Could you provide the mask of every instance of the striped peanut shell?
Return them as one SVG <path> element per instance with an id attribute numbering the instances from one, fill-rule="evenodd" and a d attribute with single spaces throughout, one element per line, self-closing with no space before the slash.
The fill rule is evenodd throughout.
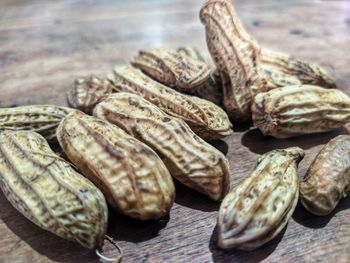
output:
<path id="1" fill-rule="evenodd" d="M 267 50 L 269 49 L 262 49 L 261 54 L 261 65 L 263 69 L 272 68 L 280 72 L 284 75 L 284 79 L 290 82 L 295 82 L 295 78 L 301 82 L 300 84 L 306 84 L 320 86 L 326 88 L 336 88 L 335 80 L 331 77 L 327 71 L 318 65 L 314 63 L 309 63 L 293 57 L 289 55 L 278 52 Z M 293 83 L 295 85 L 299 83 Z"/>
<path id="2" fill-rule="evenodd" d="M 195 133 L 204 139 L 212 140 L 222 138 L 231 134 L 232 134 L 231 124 L 226 113 L 221 108 L 210 102 L 193 96 L 189 96 L 178 92 L 155 81 L 137 69 L 131 66 L 124 66 L 115 68 L 114 74 L 109 77 L 114 86 L 114 90 L 118 92 L 127 92 L 137 94 L 149 101 L 161 109 L 169 115 L 183 119 L 191 128 Z"/>
<path id="3" fill-rule="evenodd" d="M 327 143 L 317 155 L 309 168 L 303 182 L 300 183 L 300 190 L 301 202 L 307 210 L 316 215 L 327 215 L 332 212 L 342 198 L 344 198 L 350 190 L 350 135 L 339 135 Z"/>
<path id="4" fill-rule="evenodd" d="M 183 120 L 171 116 L 165 113 L 156 106 L 137 95 L 128 93 L 117 93 L 108 96 L 100 103 L 95 108 L 93 114 L 97 117 L 108 121 L 122 128 L 131 135 L 148 145 L 160 155 L 171 174 L 182 183 L 200 192 L 205 194 L 214 200 L 222 199 L 228 190 L 229 182 L 229 165 L 227 160 L 222 153 L 196 135 Z"/>
<path id="5" fill-rule="evenodd" d="M 335 89 L 327 89 L 310 85 L 303 85 L 299 86 L 289 86 L 281 88 L 277 88 L 264 93 L 260 93 L 256 96 L 252 107 L 253 119 L 255 126 L 259 128 L 264 135 L 269 135 L 278 138 L 287 138 L 304 134 L 316 133 L 329 131 L 333 129 L 341 127 L 350 121 L 350 98 L 344 93 Z"/>
<path id="6" fill-rule="evenodd" d="M 75 241 L 88 248 L 101 248 L 107 227 L 108 213 L 106 202 L 102 193 L 89 181 L 83 176 L 77 172 L 65 161 L 56 155 L 42 136 L 34 132 L 28 131 L 1 131 L 0 136 L 0 186 L 6 197 L 17 210 L 38 226 L 68 240 Z"/>
<path id="7" fill-rule="evenodd" d="M 21 106 L 10 108 L 0 108 L 0 131 L 5 130 L 14 130 L 12 131 L 21 130 L 33 131 L 40 134 L 48 140 L 56 140 L 56 130 L 60 122 L 72 109 L 64 107 L 53 105 L 30 105 L 28 106 Z"/>
<path id="8" fill-rule="evenodd" d="M 299 188 L 297 170 L 297 165 L 304 155 L 303 150 L 297 147 L 293 147 L 281 150 L 274 150 L 263 155 L 259 160 L 257 165 L 252 173 L 229 193 L 224 199 L 220 207 L 217 226 L 218 230 L 218 245 L 222 248 L 231 248 L 235 247 L 248 250 L 254 249 L 262 245 L 272 239 L 283 229 L 295 208 L 298 198 Z"/>
<path id="9" fill-rule="evenodd" d="M 175 191 L 173 182 L 169 172 L 161 160 L 151 148 L 129 135 L 120 128 L 107 122 L 85 114 L 79 111 L 76 111 L 69 114 L 61 123 L 57 131 L 57 138 L 62 148 L 70 160 L 80 169 L 82 173 L 99 187 L 104 194 L 108 202 L 120 212 L 133 218 L 143 220 L 160 218 L 168 213 L 173 203 L 175 195 Z"/>
<path id="10" fill-rule="evenodd" d="M 78 109 L 86 113 L 91 114 L 94 107 L 101 99 L 103 96 L 108 94 L 112 92 L 112 88 L 110 82 L 95 75 L 87 75 L 89 76 L 81 77 L 77 78 L 73 83 L 72 87 L 68 90 L 67 95 L 67 99 L 70 106 L 74 108 Z"/>
<path id="11" fill-rule="evenodd" d="M 192 91 L 194 90 L 208 79 L 210 75 L 210 70 L 206 63 L 203 62 L 169 49 L 161 48 L 163 49 L 157 48 L 158 49 L 141 50 L 131 63 L 135 67 L 139 68 L 152 78 L 164 84 L 165 85 L 179 89 Z"/>
<path id="12" fill-rule="evenodd" d="M 239 121 L 248 121 L 251 117 L 251 113 L 250 109 L 254 95 L 258 92 L 265 91 L 266 81 L 259 72 L 260 54 L 260 48 L 256 41 L 249 35 L 242 25 L 234 9 L 230 0 L 208 0 L 201 9 L 200 14 L 201 22 L 205 25 L 207 46 L 218 70 L 220 74 L 223 87 L 223 104 L 231 120 Z"/>

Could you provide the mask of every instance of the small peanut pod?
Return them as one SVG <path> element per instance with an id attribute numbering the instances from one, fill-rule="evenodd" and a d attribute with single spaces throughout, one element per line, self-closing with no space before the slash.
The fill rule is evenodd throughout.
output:
<path id="1" fill-rule="evenodd" d="M 205 25 L 207 45 L 213 59 L 220 74 L 223 87 L 223 104 L 230 118 L 236 121 L 245 121 L 251 119 L 251 113 L 250 109 L 254 95 L 258 92 L 266 90 L 266 81 L 260 73 L 259 69 L 260 57 L 260 48 L 256 41 L 249 35 L 243 27 L 230 1 L 228 0 L 210 0 L 201 8 L 200 15 L 201 22 Z"/>
<path id="2" fill-rule="evenodd" d="M 112 92 L 112 88 L 110 82 L 99 77 L 95 75 L 90 75 L 85 77 L 81 77 L 75 80 L 72 86 L 67 93 L 67 99 L 70 106 L 74 108 L 78 109 L 86 113 L 91 114 L 94 107 L 101 99 L 103 96 Z"/>
<path id="3" fill-rule="evenodd" d="M 138 56 L 130 63 L 135 67 L 139 68 L 151 77 L 167 86 L 174 87 L 185 90 L 194 90 L 208 79 L 211 72 L 207 64 L 201 61 L 190 58 L 190 57 L 168 49 L 152 49 L 148 50 L 141 50 Z"/>
<path id="4" fill-rule="evenodd" d="M 303 85 L 301 86 L 290 86 L 274 89 L 267 92 L 261 93 L 256 96 L 252 107 L 253 119 L 255 126 L 259 128 L 264 135 L 270 135 L 277 138 L 287 138 L 304 134 L 324 132 L 341 127 L 350 121 L 350 98 L 344 93 L 335 89 L 327 89 L 310 85 Z"/>
<path id="5" fill-rule="evenodd" d="M 143 220 L 160 218 L 168 213 L 173 203 L 175 195 L 175 191 L 173 182 L 169 172 L 155 152 L 147 146 L 129 135 L 121 129 L 107 122 L 85 114 L 78 111 L 69 114 L 61 123 L 57 131 L 57 137 L 62 148 L 68 157 L 82 172 L 87 177 L 99 187 L 104 194 L 108 202 L 120 212 L 133 218 Z"/>
<path id="6" fill-rule="evenodd" d="M 10 108 L 0 108 L 0 132 L 3 130 L 24 130 L 37 132 L 43 136 L 48 140 L 56 140 L 56 130 L 61 120 L 72 110 L 69 108 L 52 105 L 32 105 L 30 106 L 21 106 Z"/>
<path id="7" fill-rule="evenodd" d="M 299 193 L 299 187 L 297 171 L 297 166 L 304 155 L 303 150 L 297 147 L 292 147 L 287 149 L 271 151 L 265 154 L 259 159 L 258 163 L 253 172 L 225 197 L 220 207 L 217 226 L 218 232 L 218 246 L 225 249 L 235 247 L 245 250 L 252 250 L 264 244 L 277 236 L 280 231 L 285 227 L 297 204 Z"/>
<path id="8" fill-rule="evenodd" d="M 44 138 L 39 134 L 29 131 L 1 131 L 0 136 L 0 186 L 6 197 L 17 210 L 38 226 L 68 240 L 75 241 L 88 248 L 101 248 L 107 227 L 108 213 L 106 202 L 102 193 L 89 181 L 77 172 L 65 161 L 59 157 L 52 151 Z"/>
<path id="9" fill-rule="evenodd" d="M 341 199 L 347 195 L 347 192 L 350 192 L 350 135 L 340 135 L 328 142 L 318 154 L 309 168 L 303 182 L 300 183 L 300 190 L 301 202 L 306 209 L 316 215 L 327 215 L 332 212 Z"/>
<path id="10" fill-rule="evenodd" d="M 219 106 L 222 106 L 223 95 L 222 92 L 222 83 L 221 81 L 219 72 L 215 69 L 210 75 L 210 77 L 201 85 L 197 87 L 193 93 L 193 95 L 197 96 L 203 99 L 210 101 Z M 181 54 L 186 55 L 194 59 L 196 59 L 206 63 L 205 59 L 203 57 L 199 51 L 194 47 L 189 46 L 185 46 L 177 49 L 177 51 Z"/>
<path id="11" fill-rule="evenodd" d="M 334 79 L 329 75 L 327 71 L 319 66 L 319 65 L 302 61 L 286 54 L 281 53 L 272 51 L 266 49 L 262 49 L 261 58 L 261 62 L 262 68 L 267 68 L 271 67 L 281 72 L 285 75 L 285 79 L 289 78 L 289 81 L 296 77 L 302 84 L 307 84 L 319 86 L 326 88 L 336 88 L 336 84 Z M 292 84 L 298 84 L 297 82 Z"/>
<path id="12" fill-rule="evenodd" d="M 194 133 L 184 121 L 166 114 L 156 106 L 137 95 L 128 93 L 116 93 L 107 97 L 95 107 L 93 114 L 97 117 L 108 121 L 122 128 L 131 135 L 148 145 L 160 155 L 171 174 L 182 183 L 200 192 L 205 194 L 214 200 L 218 200 L 222 199 L 228 190 L 229 182 L 229 168 L 228 162 L 222 153 L 204 141 Z"/>
<path id="13" fill-rule="evenodd" d="M 211 140 L 214 139 L 218 139 L 232 134 L 231 124 L 226 113 L 221 108 L 210 102 L 196 97 L 182 94 L 155 81 L 140 71 L 140 70 L 130 66 L 123 66 L 115 69 L 114 74 L 109 77 L 113 85 L 114 90 L 118 92 L 127 92 L 137 94 L 157 106 L 169 115 L 183 119 L 191 128 L 196 134 L 205 139 Z"/>

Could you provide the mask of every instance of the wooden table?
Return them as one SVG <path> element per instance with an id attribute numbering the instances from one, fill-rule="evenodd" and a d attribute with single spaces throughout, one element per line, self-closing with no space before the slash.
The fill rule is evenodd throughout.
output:
<path id="1" fill-rule="evenodd" d="M 203 1 L 199 0 L 97 1 L 68 0 L 54 1 L 40 1 L 2 0 L 0 6 L 0 103 L 2 107 L 18 105 L 44 103 L 66 105 L 65 92 L 76 76 L 92 73 L 108 73 L 114 65 L 128 62 L 141 48 L 169 46 L 195 45 L 209 57 L 205 42 L 204 27 L 199 23 L 198 13 Z M 214 229 L 219 205 L 199 194 L 177 184 L 177 198 L 169 216 L 157 222 L 137 222 L 110 211 L 108 234 L 117 240 L 124 250 L 124 262 L 254 262 L 258 261 L 273 262 L 350 262 L 350 198 L 345 198 L 331 215 L 324 217 L 312 216 L 299 205 L 285 230 L 275 240 L 252 252 L 233 250 L 226 252 L 216 248 L 216 234 Z M 317 62 L 329 70 L 336 79 L 339 89 L 350 92 L 350 1 L 250 0 L 241 1 L 235 0 L 236 9 L 248 30 L 265 46 Z M 0 262 L 98 262 L 94 253 L 75 244 L 68 242 L 38 228 L 15 210 L 1 193 L 0 198 Z M 347 131 L 343 129 L 326 134 L 305 136 L 287 140 L 264 138 L 259 131 L 247 125 L 236 125 L 234 135 L 214 144 L 225 153 L 231 164 L 232 187 L 251 171 L 260 154 L 273 149 L 297 145 L 306 150 L 306 156 L 300 165 L 299 173 L 301 177 L 320 148 L 333 137 Z M 110 244 L 106 244 L 105 249 L 109 256 L 117 252 Z"/>

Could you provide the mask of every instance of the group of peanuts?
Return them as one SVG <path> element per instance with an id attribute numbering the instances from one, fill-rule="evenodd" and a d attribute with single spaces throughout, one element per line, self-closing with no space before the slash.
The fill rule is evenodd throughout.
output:
<path id="1" fill-rule="evenodd" d="M 37 225 L 66 239 L 75 241 L 88 248 L 96 249 L 99 256 L 106 235 L 108 212 L 106 201 L 120 213 L 139 220 L 158 219 L 169 213 L 175 199 L 175 187 L 171 177 L 216 201 L 222 200 L 217 222 L 218 246 L 226 249 L 235 247 L 245 250 L 256 249 L 277 236 L 286 225 L 300 199 L 305 208 L 316 215 L 326 215 L 333 211 L 340 200 L 350 189 L 350 135 L 340 135 L 324 146 L 311 165 L 303 181 L 299 183 L 297 165 L 304 156 L 304 151 L 298 147 L 274 150 L 262 155 L 252 173 L 236 187 L 230 190 L 229 163 L 223 154 L 205 141 L 225 138 L 233 133 L 231 121 L 241 122 L 250 120 L 265 135 L 283 139 L 304 134 L 324 132 L 341 127 L 350 121 L 350 97 L 337 89 L 334 81 L 322 67 L 280 53 L 264 50 L 244 29 L 229 0 L 209 0 L 200 10 L 200 18 L 206 29 L 207 45 L 216 67 L 212 71 L 196 48 L 182 47 L 177 50 L 163 49 L 142 50 L 129 65 L 119 66 L 106 78 L 94 75 L 78 78 L 68 92 L 68 101 L 71 108 L 52 105 L 34 105 L 0 109 L 0 187 L 13 206 Z M 46 140 L 57 141 L 72 164 L 53 152 Z"/>

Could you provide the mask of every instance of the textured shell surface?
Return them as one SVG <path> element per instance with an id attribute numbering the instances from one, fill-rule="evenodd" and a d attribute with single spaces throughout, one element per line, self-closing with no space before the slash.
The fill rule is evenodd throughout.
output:
<path id="1" fill-rule="evenodd" d="M 207 64 L 199 60 L 193 59 L 190 57 L 169 49 L 163 48 L 156 48 L 158 49 L 141 50 L 131 63 L 134 66 L 140 69 L 156 80 L 168 86 L 174 87 L 185 90 L 193 90 L 206 81 L 209 77 L 211 72 Z"/>
<path id="2" fill-rule="evenodd" d="M 89 114 L 91 113 L 95 105 L 100 101 L 103 96 L 112 92 L 112 88 L 110 82 L 95 75 L 88 75 L 90 76 L 80 77 L 75 80 L 72 86 L 67 93 L 67 99 L 70 106 L 77 109 Z"/>
<path id="3" fill-rule="evenodd" d="M 120 212 L 133 218 L 143 220 L 160 218 L 168 213 L 173 203 L 175 195 L 175 191 L 173 182 L 169 172 L 161 160 L 153 150 L 138 140 L 129 135 L 120 128 L 105 121 L 92 116 L 87 115 L 79 111 L 75 111 L 68 115 L 62 122 L 57 131 L 57 137 L 62 148 L 68 157 L 81 171 L 84 175 L 97 185 L 104 194 L 108 202 Z"/>
<path id="4" fill-rule="evenodd" d="M 324 132 L 341 127 L 350 121 L 350 98 L 344 93 L 335 89 L 327 89 L 310 85 L 302 85 L 300 86 L 289 86 L 281 88 L 277 88 L 263 93 L 257 94 L 252 107 L 253 121 L 256 127 L 260 129 L 264 135 L 270 135 L 277 138 L 287 138 L 304 134 Z"/>
<path id="5" fill-rule="evenodd" d="M 206 100 L 210 101 L 219 106 L 222 106 L 223 95 L 222 90 L 222 84 L 221 80 L 220 75 L 217 69 L 215 69 L 215 70 L 211 72 L 210 77 L 201 85 L 197 87 L 193 93 L 193 95 L 197 96 Z M 186 55 L 191 57 L 191 58 L 206 62 L 204 58 L 197 48 L 190 46 L 183 46 L 185 47 L 180 47 L 176 50 L 181 54 Z"/>
<path id="6" fill-rule="evenodd" d="M 257 248 L 272 239 L 284 228 L 295 208 L 298 199 L 299 187 L 297 171 L 297 166 L 304 155 L 303 150 L 297 147 L 293 147 L 281 150 L 274 150 L 263 155 L 259 160 L 253 172 L 225 197 L 220 207 L 218 219 L 218 245 L 222 248 L 231 248 L 235 247 L 249 250 Z"/>
<path id="7" fill-rule="evenodd" d="M 341 199 L 345 197 L 350 190 L 350 135 L 339 135 L 326 144 L 318 154 L 309 168 L 303 182 L 300 183 L 300 195 L 303 206 L 312 213 L 318 215 L 326 215 L 332 212 Z"/>
<path id="8" fill-rule="evenodd" d="M 283 73 L 285 77 L 293 78 L 295 77 L 303 84 L 307 84 L 319 86 L 326 88 L 336 88 L 336 84 L 334 78 L 331 77 L 327 71 L 318 65 L 314 63 L 309 63 L 295 58 L 286 54 L 269 50 L 267 49 L 261 49 L 261 61 L 262 67 L 272 67 L 278 70 Z"/>
<path id="9" fill-rule="evenodd" d="M 296 76 L 288 74 L 284 72 L 277 67 L 275 67 L 271 65 L 265 64 L 261 64 L 260 70 L 262 75 L 264 75 L 267 82 L 267 86 L 266 89 L 269 90 L 276 88 L 287 86 L 301 85 L 302 83 L 301 82 Z"/>
<path id="10" fill-rule="evenodd" d="M 105 199 L 99 189 L 83 176 L 77 172 L 64 160 L 59 157 L 52 151 L 44 138 L 35 132 L 27 131 L 1 131 L 0 136 L 0 186 L 4 194 L 14 207 L 26 217 L 40 227 L 66 239 L 77 242 L 88 248 L 98 248 L 102 246 L 107 227 L 108 211 Z"/>
<path id="11" fill-rule="evenodd" d="M 181 55 L 185 55 L 191 57 L 193 59 L 201 61 L 206 63 L 206 62 L 203 56 L 196 47 L 192 46 L 184 46 L 177 48 L 177 52 L 181 54 Z"/>
<path id="12" fill-rule="evenodd" d="M 56 140 L 56 130 L 60 122 L 72 109 L 64 107 L 53 105 L 32 105 L 30 106 L 21 106 L 9 108 L 0 108 L 0 131 L 5 130 L 22 130 L 33 131 L 39 133 L 43 136 L 48 140 Z"/>
<path id="13" fill-rule="evenodd" d="M 155 81 L 137 69 L 131 66 L 123 66 L 115 68 L 113 75 L 110 75 L 109 78 L 113 84 L 115 92 L 127 92 L 137 94 L 154 104 L 160 108 L 169 115 L 183 119 L 191 128 L 195 133 L 204 139 L 218 139 L 232 134 L 232 126 L 226 113 L 218 106 L 208 101 L 198 98 L 180 93 Z"/>
<path id="14" fill-rule="evenodd" d="M 171 174 L 182 183 L 200 192 L 205 194 L 214 200 L 221 200 L 227 192 L 229 184 L 229 167 L 228 162 L 222 153 L 196 135 L 183 120 L 169 115 L 164 112 L 156 106 L 137 95 L 128 93 L 117 93 L 108 96 L 100 103 L 95 107 L 93 115 L 99 118 L 104 119 L 122 128 L 136 138 L 148 145 L 160 155 Z"/>
<path id="15" fill-rule="evenodd" d="M 223 104 L 230 118 L 236 121 L 245 121 L 251 118 L 250 109 L 254 95 L 258 92 L 266 91 L 266 81 L 259 71 L 260 57 L 260 48 L 257 43 L 247 32 L 243 27 L 232 5 L 231 1 L 227 0 L 210 0 L 201 8 L 200 15 L 201 22 L 205 25 L 207 45 L 211 55 L 219 71 L 221 77 L 223 88 Z"/>

